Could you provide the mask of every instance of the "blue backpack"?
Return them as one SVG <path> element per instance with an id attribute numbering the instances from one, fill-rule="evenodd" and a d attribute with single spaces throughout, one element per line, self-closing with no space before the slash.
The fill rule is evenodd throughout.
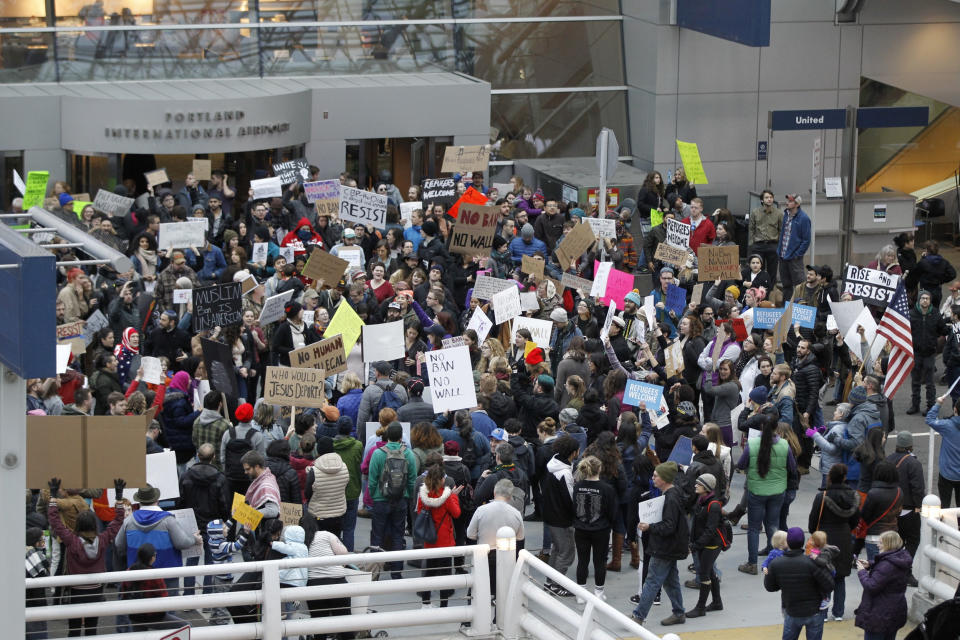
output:
<path id="1" fill-rule="evenodd" d="M 396 384 L 394 383 L 387 389 L 383 390 L 377 408 L 377 416 L 379 412 L 385 408 L 390 408 L 396 411 L 404 404 L 399 397 L 394 391 Z"/>

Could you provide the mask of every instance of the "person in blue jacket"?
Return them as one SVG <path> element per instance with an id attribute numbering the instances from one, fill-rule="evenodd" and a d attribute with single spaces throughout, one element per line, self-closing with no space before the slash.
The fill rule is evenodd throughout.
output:
<path id="1" fill-rule="evenodd" d="M 960 402 L 954 404 L 952 416 L 944 419 L 939 419 L 940 405 L 950 397 L 945 395 L 936 399 L 935 405 L 931 408 L 926 417 L 926 424 L 942 436 L 939 458 L 938 492 L 942 508 L 951 508 L 951 496 L 956 497 L 956 502 L 960 506 Z"/>
<path id="2" fill-rule="evenodd" d="M 199 257 L 202 261 L 202 265 L 198 270 L 197 275 L 200 280 L 205 282 L 218 281 L 227 266 L 221 249 L 207 241 L 203 249 L 199 251 Z"/>
<path id="3" fill-rule="evenodd" d="M 805 277 L 804 256 L 810 244 L 811 236 L 811 222 L 809 217 L 800 207 L 802 201 L 800 196 L 796 194 L 786 194 L 786 208 L 784 212 L 778 244 L 778 252 L 780 277 L 784 291 L 793 291 L 795 286 L 804 282 Z"/>
<path id="4" fill-rule="evenodd" d="M 522 227 L 520 236 L 513 239 L 509 244 L 511 257 L 514 264 L 521 264 L 523 255 L 532 256 L 539 251 L 546 259 L 549 255 L 546 244 L 541 240 L 534 237 L 534 229 L 531 224 L 527 223 Z"/>

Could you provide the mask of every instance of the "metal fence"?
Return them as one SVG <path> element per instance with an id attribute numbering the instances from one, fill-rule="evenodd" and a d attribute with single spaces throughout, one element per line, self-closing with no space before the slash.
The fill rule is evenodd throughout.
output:
<path id="1" fill-rule="evenodd" d="M 957 588 L 957 583 L 960 578 L 960 531 L 957 527 L 957 519 L 960 514 L 960 508 L 942 509 L 939 497 L 935 495 L 929 495 L 924 498 L 921 513 L 923 525 L 921 533 L 921 543 L 914 561 L 914 568 L 918 576 L 919 588 L 933 601 L 940 601 L 952 599 Z"/>

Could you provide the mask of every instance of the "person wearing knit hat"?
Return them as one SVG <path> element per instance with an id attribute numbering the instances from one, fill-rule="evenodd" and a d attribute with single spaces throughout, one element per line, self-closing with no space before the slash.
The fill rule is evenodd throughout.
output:
<path id="1" fill-rule="evenodd" d="M 444 457 L 455 457 L 459 458 L 460 454 L 460 446 L 456 441 L 450 440 L 444 443 Z"/>
<path id="2" fill-rule="evenodd" d="M 749 401 L 758 406 L 762 405 L 767 402 L 768 394 L 768 387 L 761 385 L 752 389 L 749 394 Z"/>
<path id="3" fill-rule="evenodd" d="M 584 209 L 577 207 L 575 207 L 569 211 L 571 218 L 575 217 L 582 219 L 586 216 Z"/>
<path id="4" fill-rule="evenodd" d="M 734 303 L 740 296 L 740 289 L 735 285 L 729 285 L 725 290 L 725 294 L 730 294 L 733 298 Z"/>
<path id="5" fill-rule="evenodd" d="M 854 406 L 856 406 L 866 401 L 867 397 L 865 386 L 855 386 L 849 393 L 848 398 L 848 402 Z"/>
<path id="6" fill-rule="evenodd" d="M 787 544 L 789 549 L 796 550 L 803 548 L 805 541 L 805 536 L 803 530 L 799 527 L 790 527 L 787 531 Z"/>
<path id="7" fill-rule="evenodd" d="M 566 311 L 561 307 L 556 307 L 551 311 L 550 316 L 551 321 L 560 325 L 565 326 L 568 321 L 568 317 Z"/>
<path id="8" fill-rule="evenodd" d="M 543 348 L 538 347 L 530 350 L 524 357 L 525 364 L 529 366 L 534 366 L 544 362 L 545 360 Z"/>
<path id="9" fill-rule="evenodd" d="M 228 428 L 224 431 L 219 444 L 219 460 L 225 467 L 227 459 L 227 448 L 229 443 L 237 441 L 245 441 L 248 446 L 266 457 L 266 441 L 261 431 L 251 424 L 254 416 L 254 407 L 249 403 L 242 403 L 233 411 L 238 423 L 235 427 Z M 245 494 L 250 483 L 249 479 L 236 477 L 227 480 L 232 492 Z"/>
<path id="10" fill-rule="evenodd" d="M 639 293 L 639 289 L 633 289 L 626 295 L 624 301 L 633 303 L 638 308 L 643 306 L 643 300 Z"/>
<path id="11" fill-rule="evenodd" d="M 688 401 L 682 401 L 676 405 L 676 412 L 682 415 L 689 416 L 698 416 L 697 410 L 695 406 L 692 402 Z"/>
<path id="12" fill-rule="evenodd" d="M 542 374 L 537 377 L 537 381 L 535 389 L 535 392 L 542 393 L 548 395 L 552 395 L 555 383 L 553 377 L 547 374 Z"/>
<path id="13" fill-rule="evenodd" d="M 655 467 L 655 471 L 662 481 L 668 484 L 672 485 L 679 470 L 677 463 L 673 461 L 668 461 L 660 464 Z"/>
<path id="14" fill-rule="evenodd" d="M 514 265 L 520 265 L 524 255 L 533 257 L 538 251 L 543 256 L 549 256 L 550 254 L 545 243 L 536 237 L 533 225 L 528 222 L 522 225 L 519 235 L 511 240 L 509 245 L 511 258 Z"/>
<path id="15" fill-rule="evenodd" d="M 531 240 L 534 236 L 534 228 L 529 222 L 523 225 L 521 232 L 521 237 L 526 240 Z"/>
<path id="16" fill-rule="evenodd" d="M 425 236 L 431 237 L 435 237 L 439 234 L 439 229 L 437 223 L 432 219 L 428 219 L 422 224 L 421 230 Z"/>
<path id="17" fill-rule="evenodd" d="M 74 200 L 73 196 L 68 193 L 63 193 L 59 194 L 58 199 L 59 204 L 63 209 L 67 203 L 72 203 Z"/>
<path id="18" fill-rule="evenodd" d="M 249 403 L 240 404 L 235 411 L 235 416 L 238 421 L 244 423 L 248 423 L 253 419 L 254 411 L 253 406 Z"/>
<path id="19" fill-rule="evenodd" d="M 713 492 L 715 489 L 717 480 L 713 474 L 705 473 L 697 477 L 695 482 L 695 486 L 701 486 L 705 489 L 707 493 Z"/>
<path id="20" fill-rule="evenodd" d="M 326 422 L 333 423 L 337 422 L 340 417 L 339 411 L 336 406 L 330 405 L 325 405 L 321 410 Z"/>

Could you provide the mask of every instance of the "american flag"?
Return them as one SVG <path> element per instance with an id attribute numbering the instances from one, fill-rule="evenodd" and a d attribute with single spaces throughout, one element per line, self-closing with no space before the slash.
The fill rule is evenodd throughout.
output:
<path id="1" fill-rule="evenodd" d="M 886 338 L 891 346 L 888 368 L 882 393 L 888 398 L 892 398 L 915 366 L 911 333 L 910 314 L 906 292 L 902 280 L 898 284 L 893 297 L 878 326 L 876 336 Z"/>

